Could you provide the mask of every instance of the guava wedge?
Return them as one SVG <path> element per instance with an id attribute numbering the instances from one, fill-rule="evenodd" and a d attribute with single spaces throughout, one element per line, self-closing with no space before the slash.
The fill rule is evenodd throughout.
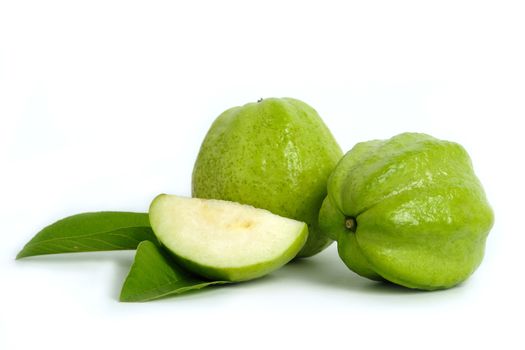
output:
<path id="1" fill-rule="evenodd" d="M 305 223 L 273 214 L 266 210 L 234 202 L 209 199 L 189 198 L 173 195 L 161 194 L 154 199 L 149 210 L 150 225 L 161 244 L 167 248 L 178 262 L 189 270 L 206 278 L 236 282 L 254 279 L 265 275 L 279 268 L 294 258 L 304 245 L 308 237 L 308 228 Z"/>

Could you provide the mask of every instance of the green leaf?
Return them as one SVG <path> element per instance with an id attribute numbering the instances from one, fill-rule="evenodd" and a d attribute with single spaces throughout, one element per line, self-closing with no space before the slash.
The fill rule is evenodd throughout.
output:
<path id="1" fill-rule="evenodd" d="M 16 259 L 38 255 L 79 252 L 118 250 L 135 249 L 141 241 L 147 240 L 158 242 L 150 226 L 147 213 L 118 212 L 93 212 L 74 215 L 58 221 L 46 227 L 34 236 L 17 255 Z"/>
<path id="2" fill-rule="evenodd" d="M 176 264 L 170 256 L 159 247 L 148 241 L 144 241 L 139 244 L 132 267 L 123 285 L 120 296 L 120 301 L 127 302 L 142 302 L 160 298 L 170 295 L 179 294 L 186 292 L 203 288 L 209 285 L 229 283 L 226 281 L 209 281 L 203 280 L 191 275 Z"/>

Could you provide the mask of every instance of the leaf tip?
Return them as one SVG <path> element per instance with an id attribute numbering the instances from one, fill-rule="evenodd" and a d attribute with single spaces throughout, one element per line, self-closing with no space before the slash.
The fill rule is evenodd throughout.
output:
<path id="1" fill-rule="evenodd" d="M 132 295 L 127 294 L 123 288 L 119 297 L 118 301 L 123 303 L 138 302 L 145 301 L 135 297 Z"/>
<path id="2" fill-rule="evenodd" d="M 118 301 L 121 302 L 130 302 L 130 300 L 125 296 L 122 295 L 122 293 L 119 297 Z"/>
<path id="3" fill-rule="evenodd" d="M 23 249 L 16 255 L 15 260 L 19 260 L 28 256 L 24 249 Z"/>

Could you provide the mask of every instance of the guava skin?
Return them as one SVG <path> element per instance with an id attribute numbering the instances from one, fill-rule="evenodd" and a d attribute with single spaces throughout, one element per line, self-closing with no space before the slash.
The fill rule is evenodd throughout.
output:
<path id="1" fill-rule="evenodd" d="M 473 170 L 470 158 L 466 151 L 457 143 L 439 140 L 426 134 L 404 133 L 387 140 L 376 140 L 358 144 L 342 158 L 328 181 L 328 194 L 320 213 L 320 227 L 333 239 L 337 239 L 339 255 L 349 268 L 362 276 L 378 280 L 383 279 L 410 288 L 429 290 L 449 288 L 465 280 L 476 270 L 483 258 L 486 238 L 494 222 L 494 216 L 483 189 Z M 347 219 L 355 223 L 354 232 L 346 228 Z"/>
<path id="2" fill-rule="evenodd" d="M 326 183 L 329 176 L 342 156 L 342 151 L 329 130 L 313 108 L 301 101 L 290 98 L 270 98 L 226 110 L 214 121 L 203 142 L 193 171 L 192 182 L 192 196 L 202 198 L 229 200 L 269 210 L 275 214 L 308 223 L 309 238 L 297 257 L 308 257 L 320 252 L 332 243 L 331 239 L 321 233 L 318 224 L 318 214 L 323 200 L 327 193 Z"/>

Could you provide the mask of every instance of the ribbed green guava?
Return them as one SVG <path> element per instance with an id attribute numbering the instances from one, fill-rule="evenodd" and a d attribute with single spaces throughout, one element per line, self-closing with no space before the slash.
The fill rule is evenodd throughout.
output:
<path id="1" fill-rule="evenodd" d="M 333 241 L 321 233 L 318 226 L 318 214 L 323 200 L 327 193 L 326 184 L 328 177 L 342 156 L 342 152 L 329 130 L 313 108 L 301 101 L 290 98 L 270 98 L 226 110 L 214 121 L 203 142 L 194 167 L 192 181 L 192 193 L 193 197 L 228 200 L 266 209 L 275 214 L 308 223 L 309 235 L 308 240 L 298 256 L 303 257 L 314 255 L 328 246 Z"/>
<path id="2" fill-rule="evenodd" d="M 467 279 L 476 269 L 482 260 L 487 236 L 493 224 L 494 216 L 481 185 L 473 170 L 470 158 L 464 148 L 457 143 L 439 140 L 428 135 L 415 133 L 404 133 L 387 140 L 377 140 L 359 143 L 342 158 L 328 181 L 328 193 L 319 215 L 321 228 L 333 239 L 338 241 L 338 252 L 345 264 L 356 273 L 374 280 L 386 280 L 411 288 L 431 290 L 451 287 Z"/>

